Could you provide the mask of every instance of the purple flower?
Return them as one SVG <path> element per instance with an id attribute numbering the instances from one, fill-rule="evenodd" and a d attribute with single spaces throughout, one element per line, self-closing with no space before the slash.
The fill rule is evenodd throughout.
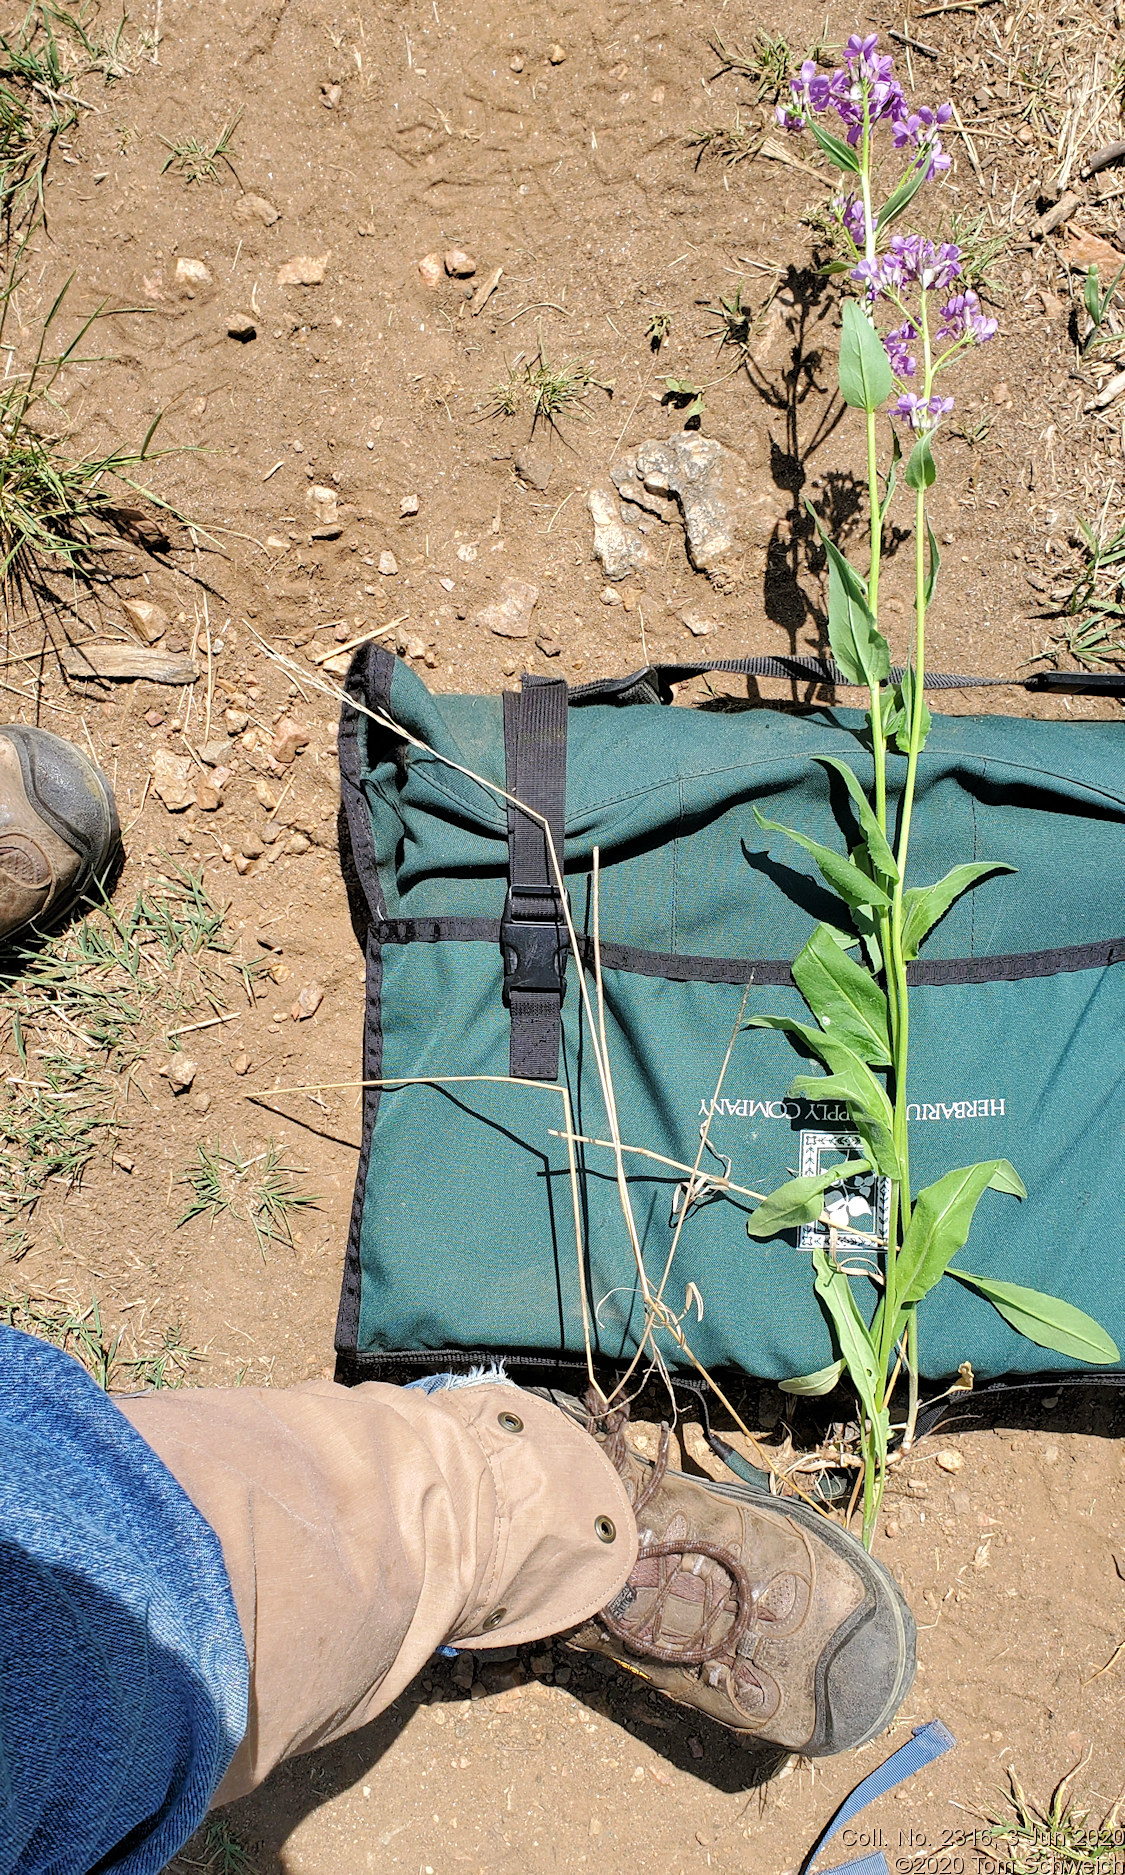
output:
<path id="1" fill-rule="evenodd" d="M 839 216 L 841 222 L 856 248 L 862 249 L 866 239 L 866 227 L 864 207 L 861 199 L 854 195 L 834 197 L 833 206 Z M 879 221 L 873 212 L 872 219 L 873 228 L 877 227 Z"/>
<path id="2" fill-rule="evenodd" d="M 932 432 L 941 420 L 954 406 L 954 398 L 932 395 L 928 400 L 911 392 L 902 393 L 891 409 L 891 414 L 904 418 L 915 432 L 921 434 Z"/>
<path id="3" fill-rule="evenodd" d="M 940 346 L 950 342 L 986 343 L 998 332 L 998 320 L 981 314 L 978 295 L 971 289 L 966 289 L 963 293 L 955 294 L 940 310 L 941 323 L 935 337 L 935 343 Z"/>
<path id="4" fill-rule="evenodd" d="M 883 294 L 896 293 L 915 281 L 926 291 L 939 290 L 950 285 L 960 274 L 961 251 L 955 244 L 944 243 L 937 247 L 921 235 L 901 236 L 891 236 L 887 250 L 874 262 L 862 261 L 852 270 L 851 278 L 864 286 L 868 299 L 872 300 Z"/>
<path id="5" fill-rule="evenodd" d="M 922 105 L 916 112 L 904 115 L 895 122 L 893 135 L 895 148 L 915 147 L 924 154 L 926 165 L 926 180 L 930 180 L 936 173 L 948 170 L 952 159 L 943 151 L 938 132 L 952 118 L 952 104 L 946 103 L 933 110 Z"/>
<path id="6" fill-rule="evenodd" d="M 917 327 L 908 319 L 901 327 L 886 332 L 883 336 L 883 343 L 893 371 L 898 379 L 909 379 L 915 376 L 917 368 L 916 361 L 907 348 L 918 336 Z"/>

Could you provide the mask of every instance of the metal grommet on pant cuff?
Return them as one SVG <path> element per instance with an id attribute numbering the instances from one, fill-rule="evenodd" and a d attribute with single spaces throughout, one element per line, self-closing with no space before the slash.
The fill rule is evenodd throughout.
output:
<path id="1" fill-rule="evenodd" d="M 497 1422 L 502 1429 L 513 1434 L 521 1433 L 524 1429 L 524 1421 L 516 1414 L 508 1410 L 497 1415 Z"/>
<path id="2" fill-rule="evenodd" d="M 596 1535 L 604 1543 L 609 1544 L 616 1540 L 617 1531 L 614 1522 L 607 1515 L 600 1515 L 595 1520 L 594 1526 Z"/>
<path id="3" fill-rule="evenodd" d="M 508 1614 L 505 1606 L 499 1606 L 491 1611 L 481 1624 L 481 1632 L 487 1632 L 499 1626 Z"/>

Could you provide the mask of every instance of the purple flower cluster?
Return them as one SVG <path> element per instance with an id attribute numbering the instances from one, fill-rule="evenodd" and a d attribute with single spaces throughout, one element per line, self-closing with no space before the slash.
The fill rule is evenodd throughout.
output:
<path id="1" fill-rule="evenodd" d="M 966 341 L 984 343 L 993 338 L 998 330 L 998 320 L 982 315 L 978 296 L 971 288 L 955 295 L 940 309 L 941 323 L 935 338 L 936 345 Z"/>
<path id="2" fill-rule="evenodd" d="M 925 291 L 940 290 L 952 284 L 960 274 L 961 249 L 953 243 L 942 243 L 938 247 L 921 235 L 892 236 L 886 251 L 874 260 L 863 260 L 852 270 L 851 278 L 864 286 L 869 303 L 882 295 L 895 295 L 916 282 Z"/>
<path id="3" fill-rule="evenodd" d="M 891 407 L 891 413 L 905 419 L 916 433 L 929 433 L 935 428 L 943 416 L 949 413 L 954 407 L 954 398 L 932 395 L 927 399 L 910 392 L 904 392 Z"/>
<path id="4" fill-rule="evenodd" d="M 798 132 L 805 128 L 811 116 L 833 110 L 844 127 L 848 144 L 855 146 L 862 137 L 865 118 L 869 128 L 884 120 L 891 125 L 895 148 L 912 148 L 925 153 L 927 179 L 950 166 L 950 158 L 943 152 L 937 132 L 951 119 L 952 105 L 944 104 L 934 111 L 924 106 L 912 113 L 893 69 L 893 57 L 877 53 L 878 37 L 851 35 L 844 50 L 845 65 L 825 76 L 813 60 L 805 60 L 791 83 L 792 100 L 777 107 L 777 119 L 784 129 Z"/>
<path id="5" fill-rule="evenodd" d="M 916 360 L 908 348 L 918 336 L 918 329 L 909 318 L 902 326 L 887 332 L 883 336 L 883 343 L 894 374 L 898 379 L 910 379 L 915 376 L 917 368 Z"/>

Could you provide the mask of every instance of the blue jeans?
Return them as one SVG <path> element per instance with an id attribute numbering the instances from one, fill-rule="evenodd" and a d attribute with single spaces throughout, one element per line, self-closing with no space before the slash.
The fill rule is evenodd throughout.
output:
<path id="1" fill-rule="evenodd" d="M 0 1326 L 0 1866 L 0 1875 L 155 1875 L 197 1828 L 247 1726 L 247 1658 L 218 1538 L 167 1469 L 74 1359 L 39 1340 Z"/>

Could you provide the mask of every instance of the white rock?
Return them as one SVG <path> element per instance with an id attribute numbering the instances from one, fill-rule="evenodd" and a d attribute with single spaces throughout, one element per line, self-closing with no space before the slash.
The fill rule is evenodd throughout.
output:
<path id="1" fill-rule="evenodd" d="M 176 755 L 165 749 L 155 749 L 152 758 L 152 785 L 155 792 L 171 812 L 180 812 L 193 805 L 196 799 L 193 781 L 195 767 L 190 757 Z"/>
<path id="2" fill-rule="evenodd" d="M 418 272 L 424 286 L 432 290 L 440 286 L 445 276 L 442 255 L 435 251 L 422 257 L 418 263 Z"/>
<path id="3" fill-rule="evenodd" d="M 405 494 L 400 501 L 400 517 L 406 517 L 416 515 L 419 511 L 419 497 L 415 494 Z"/>
<path id="4" fill-rule="evenodd" d="M 393 576 L 398 574 L 398 565 L 395 555 L 389 550 L 385 550 L 380 553 L 378 564 L 378 572 L 384 576 Z"/>
<path id="5" fill-rule="evenodd" d="M 539 597 L 539 588 L 518 578 L 510 576 L 501 580 L 498 600 L 479 609 L 474 615 L 474 622 L 498 635 L 509 638 L 527 638 L 530 634 L 531 615 Z"/>
<path id="6" fill-rule="evenodd" d="M 177 1054 L 159 1070 L 160 1074 L 167 1079 L 175 1094 L 182 1094 L 190 1088 L 198 1071 L 198 1064 L 181 1054 Z"/>
<path id="7" fill-rule="evenodd" d="M 607 580 L 618 581 L 650 560 L 649 550 L 639 530 L 625 524 L 621 517 L 619 504 L 609 489 L 596 485 L 589 490 L 587 504 L 594 523 L 594 555 L 600 561 Z"/>
<path id="8" fill-rule="evenodd" d="M 318 525 L 334 525 L 338 519 L 338 497 L 336 489 L 312 483 L 306 491 L 306 504 L 315 507 Z"/>
<path id="9" fill-rule="evenodd" d="M 636 478 L 649 492 L 677 498 L 683 515 L 689 556 L 697 570 L 704 571 L 718 584 L 724 584 L 725 564 L 749 550 L 762 567 L 774 532 L 789 510 L 789 500 L 766 476 L 751 477 L 748 463 L 715 439 L 684 430 L 673 434 L 665 443 L 645 442 L 636 453 Z"/>
<path id="10" fill-rule="evenodd" d="M 309 286 L 321 284 L 325 277 L 326 264 L 331 252 L 327 250 L 324 254 L 317 256 L 302 255 L 293 257 L 280 267 L 277 274 L 277 283 L 282 286 Z"/>
<path id="11" fill-rule="evenodd" d="M 183 289 L 195 290 L 205 287 L 211 283 L 212 277 L 210 270 L 202 260 L 186 257 L 182 257 L 177 260 L 174 277 L 176 285 Z"/>

